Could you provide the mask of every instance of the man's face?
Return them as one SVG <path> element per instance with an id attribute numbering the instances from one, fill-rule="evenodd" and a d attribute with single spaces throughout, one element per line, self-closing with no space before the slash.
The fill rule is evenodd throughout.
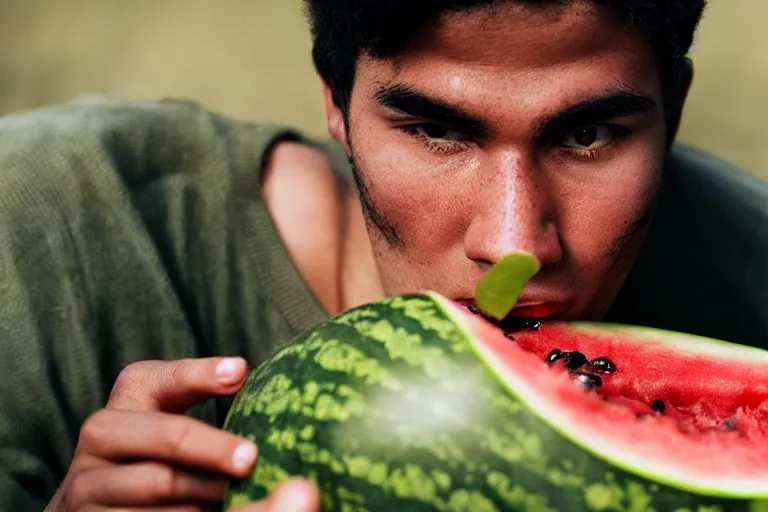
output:
<path id="1" fill-rule="evenodd" d="M 391 60 L 360 58 L 348 116 L 349 147 L 364 186 L 363 201 L 371 240 L 385 291 L 390 295 L 432 288 L 454 299 L 471 299 L 478 281 L 492 264 L 509 252 L 524 251 L 537 255 L 543 269 L 524 289 L 514 314 L 519 316 L 599 319 L 609 308 L 639 249 L 662 169 L 667 146 L 659 72 L 653 52 L 645 40 L 589 1 L 565 6 L 530 7 L 508 2 L 497 7 L 450 15 L 422 34 L 403 55 Z"/>

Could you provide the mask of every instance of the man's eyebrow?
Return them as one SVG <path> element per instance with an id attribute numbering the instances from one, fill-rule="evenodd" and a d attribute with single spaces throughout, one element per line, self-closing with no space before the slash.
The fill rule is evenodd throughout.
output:
<path id="1" fill-rule="evenodd" d="M 650 112 L 656 107 L 656 102 L 650 97 L 626 90 L 615 90 L 602 96 L 592 98 L 576 104 L 557 114 L 538 123 L 536 131 L 540 138 L 546 139 L 561 136 L 565 132 L 583 126 L 600 123 L 623 117 Z"/>
<path id="2" fill-rule="evenodd" d="M 557 138 L 567 131 L 583 126 L 600 123 L 627 116 L 649 112 L 656 107 L 656 102 L 650 97 L 628 90 L 616 89 L 603 95 L 585 100 L 537 123 L 535 132 L 539 138 L 548 139 Z M 491 132 L 490 123 L 481 118 L 467 114 L 460 109 L 424 94 L 409 86 L 401 84 L 396 84 L 379 89 L 375 95 L 376 101 L 382 106 L 410 116 L 438 123 L 468 136 L 480 138 L 486 138 Z"/>
<path id="3" fill-rule="evenodd" d="M 490 130 L 489 125 L 485 120 L 467 114 L 456 107 L 443 102 L 418 91 L 411 87 L 404 85 L 391 85 L 378 90 L 375 95 L 376 101 L 382 106 L 407 115 L 437 123 L 471 137 L 483 138 L 487 136 Z"/>

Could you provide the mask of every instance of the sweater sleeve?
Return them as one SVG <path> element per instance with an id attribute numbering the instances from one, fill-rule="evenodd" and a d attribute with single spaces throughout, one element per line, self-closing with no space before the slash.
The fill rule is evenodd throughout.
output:
<path id="1" fill-rule="evenodd" d="M 168 270 L 167 260 L 141 212 L 179 211 L 165 206 L 164 198 L 196 181 L 191 171 L 185 180 L 184 160 L 193 152 L 181 132 L 178 147 L 152 143 L 147 127 L 157 126 L 162 119 L 176 119 L 176 124 L 189 126 L 180 108 L 118 108 L 86 102 L 11 116 L 0 120 L 0 512 L 24 512 L 43 509 L 68 470 L 82 423 L 105 403 L 115 377 L 123 367 L 137 360 L 199 357 L 203 344 L 184 307 L 185 301 Z M 151 171 L 146 154 L 148 145 L 165 160 L 155 175 L 140 175 Z M 177 223 L 168 222 L 178 241 L 190 225 L 181 214 Z M 146 205 L 137 205 L 139 184 L 150 192 L 140 196 Z M 213 421 L 209 413 L 201 411 L 198 416 Z"/>
<path id="2" fill-rule="evenodd" d="M 25 264 L 17 259 L 26 257 L 31 264 L 49 265 L 52 261 L 40 245 L 18 253 L 19 247 L 12 247 L 11 234 L 5 229 L 0 234 L 0 286 L 3 290 L 0 305 L 0 432 L 0 510 L 24 512 L 43 509 L 49 497 L 55 489 L 55 482 L 64 474 L 68 455 L 72 453 L 76 434 L 71 420 L 71 399 L 69 386 L 61 386 L 61 370 L 50 361 L 51 351 L 57 347 L 44 346 L 43 338 L 53 329 L 63 329 L 66 334 L 58 334 L 58 349 L 67 344 L 67 339 L 76 336 L 84 327 L 79 309 L 81 304 L 70 303 L 57 308 L 52 301 L 46 314 L 34 314 L 35 303 L 45 294 L 54 295 L 77 293 L 71 288 L 76 278 L 61 269 L 39 272 L 57 284 L 49 287 L 42 280 L 33 284 L 25 281 Z M 0 218 L 4 225 L 8 214 L 6 206 Z M 96 389 L 87 387 L 83 390 L 86 394 Z"/>
<path id="3" fill-rule="evenodd" d="M 104 406 L 115 378 L 124 366 L 139 360 L 235 355 L 244 356 L 255 366 L 279 345 L 325 316 L 294 269 L 260 195 L 261 173 L 270 150 L 281 140 L 302 140 L 300 135 L 285 127 L 240 122 L 210 112 L 193 103 L 180 101 L 123 102 L 94 96 L 64 105 L 0 118 L 0 512 L 24 512 L 43 509 L 69 468 L 81 427 L 90 414 Z M 212 424 L 222 423 L 228 401 L 212 399 L 189 413 Z"/>
<path id="4" fill-rule="evenodd" d="M 131 203 L 131 193 L 118 168 L 136 161 L 138 146 L 124 145 L 118 149 L 105 143 L 107 131 L 94 127 L 94 108 L 69 107 L 8 117 L 0 121 L 0 348 L 0 512 L 23 512 L 43 509 L 68 469 L 83 421 L 104 403 L 116 375 L 124 366 L 138 359 L 195 356 L 197 344 L 150 237 Z"/>

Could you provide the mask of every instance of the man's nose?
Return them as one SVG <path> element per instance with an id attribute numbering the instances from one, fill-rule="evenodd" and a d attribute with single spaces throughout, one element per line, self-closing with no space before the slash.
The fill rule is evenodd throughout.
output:
<path id="1" fill-rule="evenodd" d="M 465 252 L 468 257 L 483 265 L 492 265 L 511 252 L 525 252 L 535 255 L 543 267 L 561 261 L 563 254 L 557 219 L 557 204 L 554 191 L 548 177 L 541 172 L 530 159 L 518 152 L 505 152 L 496 157 L 487 164 L 492 166 L 483 174 L 486 178 L 478 188 L 478 193 L 474 200 L 473 216 L 465 236 Z"/>

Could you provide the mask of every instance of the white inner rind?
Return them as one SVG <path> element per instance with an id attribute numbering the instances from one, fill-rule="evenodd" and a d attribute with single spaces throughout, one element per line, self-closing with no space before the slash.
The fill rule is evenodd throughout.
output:
<path id="1" fill-rule="evenodd" d="M 768 351 L 753 347 L 738 345 L 715 339 L 699 336 L 666 331 L 644 327 L 605 323 L 575 322 L 571 324 L 574 331 L 582 331 L 586 333 L 604 334 L 621 333 L 641 336 L 646 339 L 651 339 L 677 350 L 690 353 L 715 356 L 754 364 L 763 362 L 768 364 Z M 768 367 L 766 367 L 766 373 L 768 378 Z"/>
<path id="2" fill-rule="evenodd" d="M 444 312 L 456 322 L 480 357 L 511 393 L 527 405 L 529 410 L 556 431 L 587 452 L 625 471 L 665 485 L 701 495 L 740 499 L 768 499 L 768 460 L 743 460 L 725 455 L 725 461 L 721 449 L 715 454 L 707 454 L 705 445 L 695 446 L 697 441 L 684 434 L 669 429 L 662 434 L 666 437 L 657 443 L 639 442 L 632 437 L 632 430 L 648 430 L 647 424 L 620 421 L 608 427 L 605 421 L 585 421 L 585 408 L 610 407 L 602 404 L 594 405 L 595 398 L 587 395 L 553 372 L 544 372 L 534 364 L 536 359 L 523 358 L 503 362 L 492 349 L 471 334 L 476 330 L 470 322 L 483 322 L 466 314 L 450 301 L 438 294 L 429 294 Z M 581 323 L 580 327 L 592 332 L 621 331 L 630 336 L 634 333 L 650 336 L 676 349 L 755 363 L 765 359 L 768 378 L 768 352 L 693 336 L 637 327 Z M 721 472 L 711 470 L 717 463 L 723 467 Z M 676 457 L 683 450 L 685 458 Z"/>

